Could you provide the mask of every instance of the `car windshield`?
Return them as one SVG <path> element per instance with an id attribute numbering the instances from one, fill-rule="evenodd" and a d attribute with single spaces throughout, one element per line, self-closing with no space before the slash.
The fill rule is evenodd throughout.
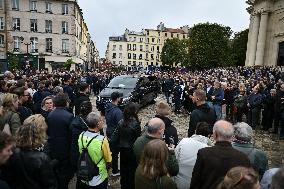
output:
<path id="1" fill-rule="evenodd" d="M 112 79 L 108 86 L 108 88 L 135 88 L 136 84 L 138 80 L 138 78 L 136 77 L 117 77 L 113 79 Z"/>

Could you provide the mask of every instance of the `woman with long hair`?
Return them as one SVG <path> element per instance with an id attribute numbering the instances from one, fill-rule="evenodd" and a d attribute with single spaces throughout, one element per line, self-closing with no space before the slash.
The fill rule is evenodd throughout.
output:
<path id="1" fill-rule="evenodd" d="M 1 132 L 4 128 L 6 123 L 7 124 L 9 125 L 9 130 L 8 128 L 5 132 L 14 136 L 16 134 L 16 130 L 21 126 L 21 122 L 19 114 L 18 115 L 17 111 L 19 104 L 19 100 L 17 95 L 15 94 L 8 93 L 3 96 L 3 102 L 2 107 L 3 105 L 3 110 L 0 123 L 0 128 Z"/>
<path id="2" fill-rule="evenodd" d="M 251 168 L 241 167 L 234 167 L 228 171 L 222 182 L 218 185 L 217 189 L 260 189 L 259 178 L 258 174 Z"/>
<path id="3" fill-rule="evenodd" d="M 46 131 L 47 127 L 44 121 L 44 118 L 40 115 L 34 115 L 25 120 L 24 124 L 17 130 L 16 137 L 16 145 L 17 147 L 10 159 L 5 170 L 3 171 L 5 178 L 10 186 L 14 189 L 57 189 L 57 182 L 55 174 L 53 170 L 53 164 L 47 155 L 43 151 L 43 147 L 46 140 Z"/>
<path id="4" fill-rule="evenodd" d="M 120 165 L 121 171 L 120 169 L 121 179 L 121 188 L 124 189 L 134 189 L 134 183 L 135 171 L 137 167 L 137 163 L 133 150 L 133 145 L 137 138 L 141 135 L 141 131 L 140 122 L 138 117 L 137 112 L 138 109 L 136 104 L 132 102 L 125 107 L 123 114 L 123 118 L 119 123 L 117 128 L 111 138 L 112 143 L 113 142 L 117 142 L 120 149 Z"/>
<path id="5" fill-rule="evenodd" d="M 146 189 L 144 188 L 151 189 L 177 189 L 177 185 L 173 182 L 169 176 L 168 171 L 166 165 L 166 163 L 168 155 L 168 147 L 167 147 L 165 142 L 159 139 L 155 139 L 147 143 L 142 154 L 142 156 L 140 160 L 140 163 L 136 171 L 135 176 L 135 189 Z"/>

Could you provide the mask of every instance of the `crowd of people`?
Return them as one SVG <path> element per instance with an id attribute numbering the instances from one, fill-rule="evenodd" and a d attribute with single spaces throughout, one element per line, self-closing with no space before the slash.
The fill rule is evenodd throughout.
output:
<path id="1" fill-rule="evenodd" d="M 59 71 L 51 74 L 40 72 L 25 75 L 7 71 L 0 78 L 1 105 L 0 118 L 0 188 L 7 189 L 67 189 L 72 178 L 77 177 L 76 189 L 107 189 L 110 177 L 120 176 L 121 189 L 176 189 L 283 189 L 284 169 L 278 165 L 277 169 L 269 169 L 267 156 L 265 152 L 255 147 L 253 137 L 255 129 L 262 129 L 278 135 L 280 140 L 284 138 L 284 76 L 279 67 L 249 68 L 238 67 L 238 68 L 220 68 L 198 71 L 179 72 L 175 71 L 149 73 L 157 79 L 160 90 L 166 96 L 166 101 L 157 101 L 155 108 L 156 113 L 145 126 L 141 125 L 137 105 L 133 102 L 128 103 L 122 111 L 119 106 L 122 96 L 119 92 L 113 92 L 103 115 L 95 113 L 89 95 L 97 96 L 115 75 L 126 73 L 96 72 L 75 72 Z M 175 114 L 189 114 L 188 137 L 179 140 L 176 127 L 169 117 L 173 109 Z"/>

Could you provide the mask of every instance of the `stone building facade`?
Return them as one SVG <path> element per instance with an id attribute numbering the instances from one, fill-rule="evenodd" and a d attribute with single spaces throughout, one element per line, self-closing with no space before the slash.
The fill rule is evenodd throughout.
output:
<path id="1" fill-rule="evenodd" d="M 250 14 L 250 22 L 248 40 L 246 58 L 245 66 L 284 66 L 284 0 L 248 0 L 249 7 L 247 9 Z"/>
<path id="2" fill-rule="evenodd" d="M 20 65 L 24 66 L 27 64 L 31 64 L 31 57 L 37 57 L 32 61 L 37 60 L 37 65 L 33 61 L 32 67 L 46 68 L 50 71 L 54 69 L 62 67 L 68 59 L 72 59 L 76 63 L 71 66 L 73 70 L 77 67 L 83 68 L 87 64 L 88 46 L 95 43 L 88 43 L 88 37 L 89 35 L 88 28 L 84 20 L 82 12 L 76 0 L 0 0 L 0 3 L 5 1 L 4 11 L 6 11 L 5 18 L 5 28 L 6 40 L 4 53 L 7 57 L 7 62 L 9 62 L 9 57 L 14 56 L 23 57 L 19 59 Z M 1 17 L 1 8 L 0 10 L 0 19 Z"/>
<path id="3" fill-rule="evenodd" d="M 110 37 L 109 40 L 106 52 L 106 59 L 114 65 L 117 66 L 122 66 L 129 70 L 139 70 L 143 69 L 146 70 L 158 68 L 162 65 L 161 58 L 162 49 L 166 40 L 174 38 L 184 39 L 188 38 L 189 29 L 187 25 L 178 29 L 166 28 L 162 22 L 157 27 L 157 29 L 145 29 L 140 32 L 131 31 L 126 29 L 124 34 L 122 36 L 118 36 Z"/>

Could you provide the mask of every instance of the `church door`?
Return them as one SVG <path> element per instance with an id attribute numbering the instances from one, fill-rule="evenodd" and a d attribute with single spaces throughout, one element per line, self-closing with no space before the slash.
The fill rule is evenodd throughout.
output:
<path id="1" fill-rule="evenodd" d="M 279 45 L 278 59 L 277 66 L 284 66 L 284 42 L 280 42 Z"/>

